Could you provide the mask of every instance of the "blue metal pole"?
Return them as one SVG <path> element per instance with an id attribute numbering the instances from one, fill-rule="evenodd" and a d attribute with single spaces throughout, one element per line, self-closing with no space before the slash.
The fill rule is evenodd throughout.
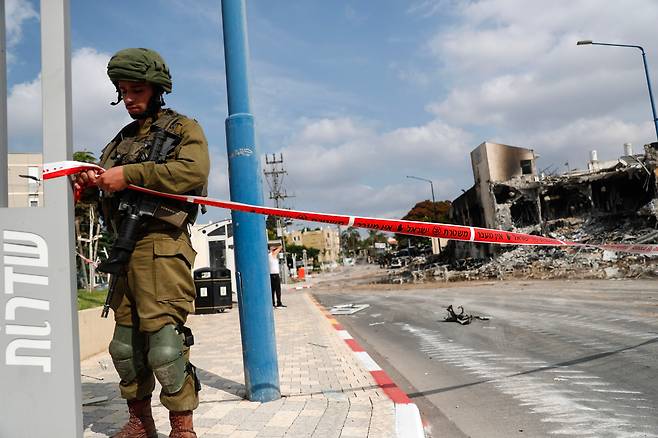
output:
<path id="1" fill-rule="evenodd" d="M 639 47 L 641 51 L 643 60 L 648 89 L 651 105 L 654 124 L 656 132 L 657 140 L 658 138 L 658 119 L 656 115 L 655 105 L 652 90 L 650 78 L 647 64 L 645 50 L 641 47 Z"/>
<path id="2" fill-rule="evenodd" d="M 253 401 L 267 402 L 280 398 L 280 394 L 272 300 L 267 261 L 267 242 L 264 216 L 241 212 L 232 212 L 238 287 L 238 297 L 246 391 L 249 399 Z M 231 200 L 263 206 L 262 186 L 259 155 L 255 142 L 254 119 L 250 111 L 248 84 L 248 49 L 245 0 L 221 0 L 229 116 L 226 120 L 226 132 Z"/>

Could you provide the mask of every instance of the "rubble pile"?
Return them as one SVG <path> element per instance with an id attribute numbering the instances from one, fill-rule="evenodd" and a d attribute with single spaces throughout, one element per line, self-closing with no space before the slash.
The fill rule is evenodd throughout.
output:
<path id="1" fill-rule="evenodd" d="M 658 257 L 609 251 L 588 247 L 498 246 L 495 256 L 488 259 L 466 258 L 450 261 L 447 257 L 435 256 L 426 258 L 420 257 L 413 259 L 406 267 L 389 272 L 389 279 L 394 282 L 413 282 L 429 280 L 450 281 L 523 278 L 528 279 L 599 279 L 622 278 L 658 278 Z M 658 243 L 658 229 L 647 226 L 647 221 L 639 218 L 615 219 L 594 219 L 567 218 L 544 223 L 545 235 L 562 240 L 591 244 L 616 243 Z M 525 233 L 539 233 L 539 225 L 516 230 Z"/>
<path id="2" fill-rule="evenodd" d="M 624 144 L 624 154 L 615 160 L 599 161 L 596 151 L 591 151 L 591 158 L 586 170 L 569 169 L 565 174 L 538 173 L 534 167 L 535 152 L 524 148 L 485 142 L 471 153 L 475 184 L 452 202 L 450 214 L 452 223 L 471 226 L 547 236 L 561 240 L 594 245 L 621 243 L 630 244 L 658 244 L 658 142 L 645 145 L 643 154 L 633 154 L 631 144 Z M 637 278 L 658 277 L 658 256 L 643 255 L 614 252 L 583 246 L 558 247 L 524 246 L 504 246 L 451 241 L 440 255 L 414 258 L 401 267 L 401 262 L 389 264 L 400 268 L 389 272 L 389 278 L 396 282 L 419 281 L 434 279 L 445 281 L 520 278 L 549 279 L 555 278 L 570 279 Z"/>

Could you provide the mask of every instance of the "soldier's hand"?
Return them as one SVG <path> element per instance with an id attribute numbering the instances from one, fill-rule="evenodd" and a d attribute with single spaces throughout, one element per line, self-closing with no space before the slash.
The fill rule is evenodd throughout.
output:
<path id="1" fill-rule="evenodd" d="M 97 179 L 98 175 L 96 170 L 87 170 L 78 173 L 75 178 L 73 183 L 73 187 L 76 191 L 80 191 L 91 185 L 97 184 Z"/>
<path id="2" fill-rule="evenodd" d="M 128 186 L 128 185 L 124 177 L 123 170 L 122 166 L 117 166 L 107 170 L 102 174 L 96 178 L 96 184 L 105 192 L 110 193 L 125 190 Z"/>

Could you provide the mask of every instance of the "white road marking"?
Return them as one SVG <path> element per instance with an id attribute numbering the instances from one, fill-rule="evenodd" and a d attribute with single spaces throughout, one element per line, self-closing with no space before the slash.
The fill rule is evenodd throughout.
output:
<path id="1" fill-rule="evenodd" d="M 641 392 L 627 390 L 620 388 L 600 388 L 612 384 L 596 376 L 562 366 L 554 368 L 548 362 L 520 358 L 514 362 L 495 356 L 489 356 L 487 351 L 466 347 L 444 337 L 438 332 L 403 324 L 402 329 L 415 335 L 419 339 L 420 350 L 446 363 L 463 369 L 472 374 L 488 380 L 497 390 L 516 399 L 519 405 L 540 416 L 542 422 L 555 424 L 550 435 L 593 436 L 611 436 L 627 438 L 640 437 L 658 438 L 658 435 L 638 431 L 649 427 L 649 423 L 655 427 L 651 417 L 630 414 L 618 415 L 624 411 L 640 409 L 644 412 L 654 408 L 650 406 L 640 408 L 629 406 L 625 407 L 607 395 L 618 394 L 641 395 Z M 519 368 L 530 365 L 538 368 L 547 367 L 547 369 L 537 373 L 519 374 Z"/>

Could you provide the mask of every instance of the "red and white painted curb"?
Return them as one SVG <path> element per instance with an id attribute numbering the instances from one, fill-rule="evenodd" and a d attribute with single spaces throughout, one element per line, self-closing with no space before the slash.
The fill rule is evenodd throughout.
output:
<path id="1" fill-rule="evenodd" d="M 309 295 L 310 299 L 330 322 L 340 338 L 344 340 L 356 357 L 364 367 L 373 377 L 376 383 L 395 405 L 396 436 L 400 438 L 425 438 L 422 420 L 417 406 L 409 398 L 392 380 L 388 375 L 371 357 L 361 346 L 325 308 Z"/>

